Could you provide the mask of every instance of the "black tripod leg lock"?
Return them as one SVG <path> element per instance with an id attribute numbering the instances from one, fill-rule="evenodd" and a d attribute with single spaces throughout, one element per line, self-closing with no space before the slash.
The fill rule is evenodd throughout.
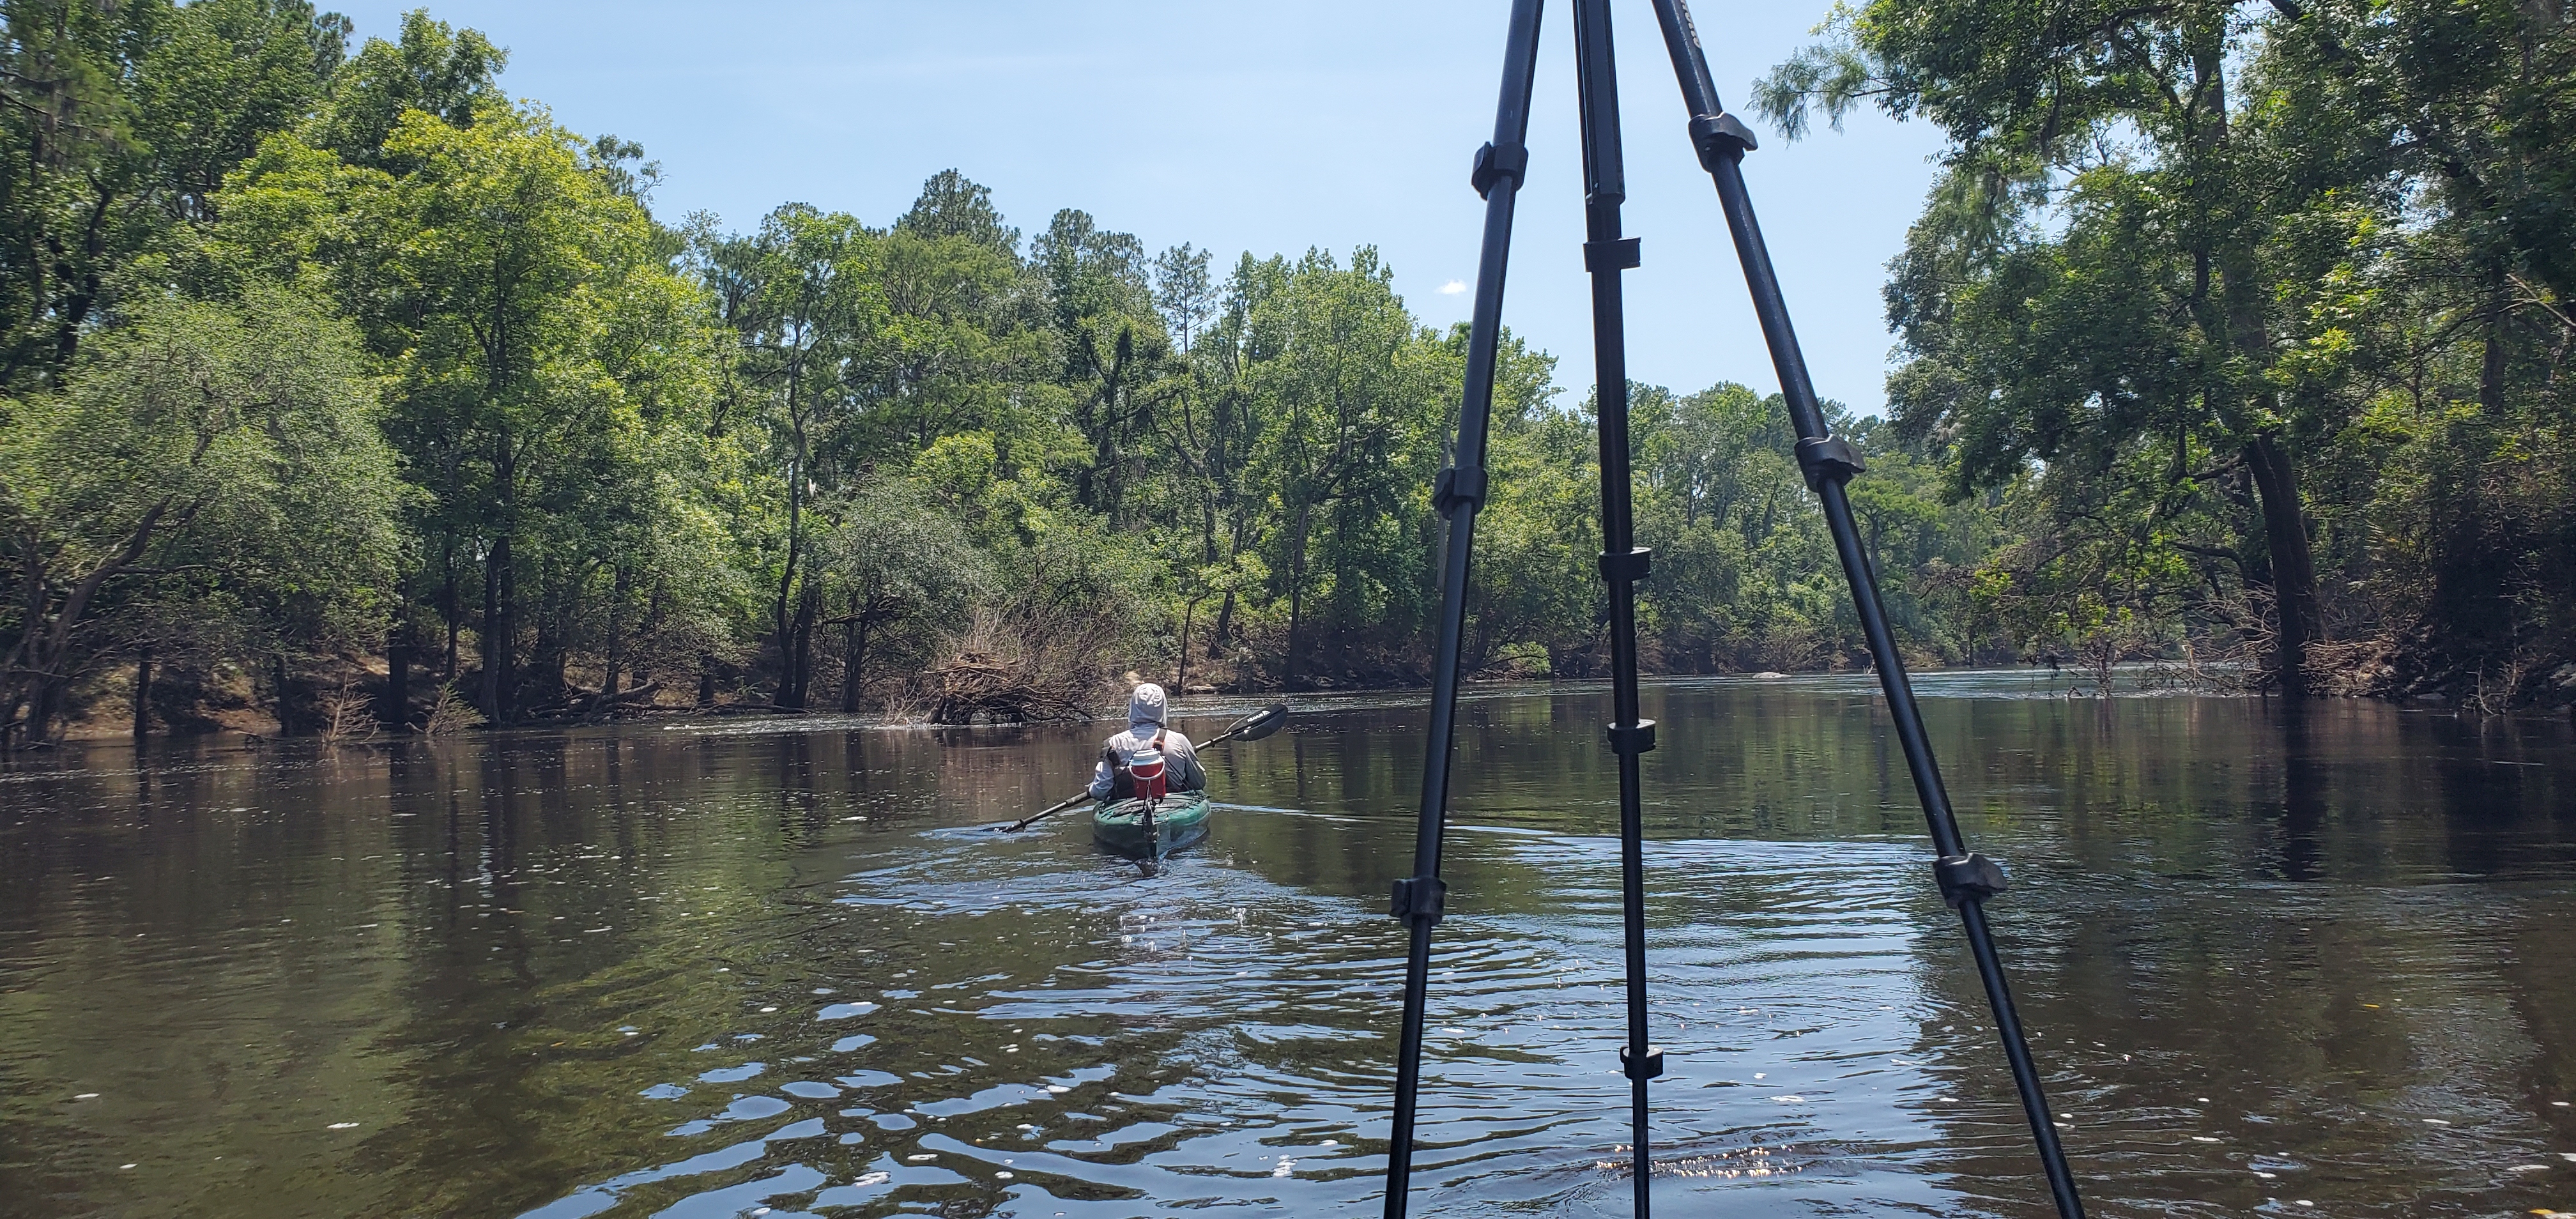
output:
<path id="1" fill-rule="evenodd" d="M 1700 115 L 1692 117 L 1689 127 L 1692 143 L 1704 168 L 1713 172 L 1720 160 L 1737 161 L 1747 152 L 1759 148 L 1753 130 L 1730 114 L 1721 113 L 1716 115 Z"/>
<path id="2" fill-rule="evenodd" d="M 1624 1045 L 1618 1050 L 1623 1074 L 1632 1079 L 1656 1079 L 1665 1073 L 1665 1051 L 1660 1047 L 1648 1046 L 1642 1064 L 1632 1059 L 1630 1047 Z"/>
<path id="3" fill-rule="evenodd" d="M 1477 151 L 1471 176 L 1471 184 L 1480 196 L 1489 198 L 1492 187 L 1502 178 L 1509 177 L 1516 192 L 1524 182 L 1528 157 L 1526 147 L 1518 144 L 1498 146 L 1488 142 Z"/>
<path id="4" fill-rule="evenodd" d="M 1435 926 L 1445 914 L 1446 883 L 1438 876 L 1419 876 L 1395 880 L 1393 886 L 1391 915 L 1408 923 L 1422 919 Z"/>
<path id="5" fill-rule="evenodd" d="M 1609 725 L 1606 730 L 1607 738 L 1614 752 L 1622 755 L 1641 754 L 1655 749 L 1656 725 L 1654 720 L 1641 720 L 1633 726 Z"/>
<path id="6" fill-rule="evenodd" d="M 1651 548 L 1634 547 L 1624 556 L 1605 552 L 1599 556 L 1598 565 L 1605 580 L 1613 582 L 1625 581 L 1633 583 L 1646 579 L 1651 573 Z"/>
<path id="7" fill-rule="evenodd" d="M 1486 471 L 1480 467 L 1470 468 L 1448 467 L 1442 469 L 1435 485 L 1433 504 L 1441 518 L 1449 519 L 1460 504 L 1470 504 L 1481 510 L 1486 494 L 1488 480 Z"/>
<path id="8" fill-rule="evenodd" d="M 1980 903 L 2008 889 L 2008 879 L 2000 865 L 1979 853 L 1972 852 L 1963 856 L 1944 856 L 1934 863 L 1936 878 L 1946 904 L 1955 909 L 1972 900 Z"/>
<path id="9" fill-rule="evenodd" d="M 1838 437 L 1803 438 L 1796 444 L 1796 456 L 1807 484 L 1812 491 L 1820 491 L 1825 481 L 1847 483 L 1852 476 L 1866 470 L 1857 450 L 1845 439 Z"/>
<path id="10" fill-rule="evenodd" d="M 1690 119 L 1690 148 L 1700 151 L 1700 168 L 1714 174 L 1721 160 L 1744 160 L 1744 155 L 1763 145 L 1754 136 L 1754 129 L 1729 113 L 1696 113 Z"/>
<path id="11" fill-rule="evenodd" d="M 1632 237 L 1613 241 L 1596 241 L 1584 243 L 1583 248 L 1586 273 L 1591 273 L 1606 269 L 1634 269 L 1641 266 L 1641 239 Z"/>

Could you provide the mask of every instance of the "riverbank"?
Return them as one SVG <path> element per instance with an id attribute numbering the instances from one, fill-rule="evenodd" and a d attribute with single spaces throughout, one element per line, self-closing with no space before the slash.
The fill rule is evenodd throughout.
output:
<path id="1" fill-rule="evenodd" d="M 182 704 L 165 694 L 150 707 L 153 739 L 237 737 L 260 741 L 286 736 L 326 736 L 336 740 L 371 740 L 415 736 L 436 705 L 416 696 L 410 711 L 412 729 L 392 729 L 369 696 L 387 681 L 383 657 L 339 661 L 300 682 L 304 694 L 319 710 L 281 718 L 274 698 L 246 671 L 226 667 Z M 853 714 L 901 722 L 928 721 L 934 701 L 914 677 L 875 683 L 862 712 L 779 708 L 752 691 L 731 690 L 702 705 L 698 682 L 675 687 L 656 682 L 618 694 L 576 687 L 573 706 L 531 717 L 514 727 L 554 727 L 642 721 L 671 724 L 749 716 L 837 720 Z M 2103 670 L 2074 664 L 1913 669 L 1918 679 L 1949 673 L 2025 672 L 2065 697 L 2095 697 L 2106 682 L 2114 694 L 2187 692 L 2226 695 L 2251 693 L 2248 670 L 2236 665 L 2130 660 Z M 2466 715 L 2555 715 L 2576 713 L 2576 663 L 2528 684 L 2535 694 L 2518 702 L 2472 690 L 2463 696 L 2436 682 L 2400 682 L 2394 670 L 2362 672 L 2327 686 L 2335 695 Z M 63 739 L 75 741 L 130 739 L 134 734 L 136 670 L 129 669 L 94 682 Z M 1184 698 L 1287 694 L 1272 683 L 1244 680 L 1233 666 L 1202 664 L 1184 673 L 1163 675 Z M 1420 677 L 1391 668 L 1319 677 L 1293 694 L 1303 696 L 1424 689 Z M 1701 675 L 1648 673 L 1650 679 L 1706 677 L 1767 680 L 1848 675 L 1865 670 L 1844 669 L 1794 673 L 1773 670 Z M 1580 686 L 1584 679 L 1556 682 L 1503 671 L 1470 680 L 1478 686 Z M 1114 714 L 1124 681 L 1097 697 L 1094 716 Z M 328 721 L 334 702 L 360 712 L 338 733 Z M 460 705 L 448 733 L 485 727 Z M 440 687 L 414 685 L 431 696 Z"/>

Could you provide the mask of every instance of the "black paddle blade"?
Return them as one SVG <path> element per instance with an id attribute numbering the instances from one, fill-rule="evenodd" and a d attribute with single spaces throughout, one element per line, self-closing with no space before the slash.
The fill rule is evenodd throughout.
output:
<path id="1" fill-rule="evenodd" d="M 1273 703 L 1242 722 L 1234 731 L 1238 739 L 1257 740 L 1273 733 L 1285 723 L 1289 713 L 1289 706 L 1284 703 Z"/>
<path id="2" fill-rule="evenodd" d="M 989 827 L 993 832 L 1016 832 L 1038 821 L 1043 820 L 1076 805 L 1089 797 L 1086 791 L 1047 809 L 1016 822 L 1005 825 Z"/>

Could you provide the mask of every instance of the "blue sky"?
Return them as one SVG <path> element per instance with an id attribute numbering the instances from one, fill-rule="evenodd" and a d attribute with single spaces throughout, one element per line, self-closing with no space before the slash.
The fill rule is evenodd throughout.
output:
<path id="1" fill-rule="evenodd" d="M 804 201 L 883 225 L 908 205 L 925 177 L 951 165 L 988 186 L 1013 223 L 1034 232 L 1060 207 L 1078 207 L 1157 248 L 1186 241 L 1233 256 L 1378 245 L 1415 313 L 1438 325 L 1466 317 L 1474 273 L 1481 204 L 1465 180 L 1472 151 L 1490 134 L 1507 0 L 1096 0 L 919 2 L 444 0 L 432 15 L 482 30 L 511 51 L 508 90 L 546 103 L 567 127 L 639 140 L 666 171 L 655 209 L 669 219 L 703 208 L 744 229 L 781 201 Z M 1748 178 L 1820 391 L 1867 412 L 1881 405 L 1888 348 L 1879 287 L 1930 180 L 1934 132 L 1871 114 L 1793 145 L 1772 139 L 1747 162 Z M 1688 151 L 1678 95 L 1647 4 L 1630 0 L 1617 11 L 1630 192 L 1626 230 L 1643 239 L 1644 267 L 1627 275 L 1631 375 L 1688 392 L 1724 379 L 1775 388 L 1709 184 Z M 1520 210 L 1506 323 L 1559 358 L 1558 381 L 1575 401 L 1591 378 L 1567 4 L 1547 13 L 1529 182 Z M 1704 3 L 1694 10 L 1725 100 L 1743 106 L 1748 83 L 1805 41 L 1829 3 Z M 393 34 L 406 3 L 339 3 L 363 36 Z"/>

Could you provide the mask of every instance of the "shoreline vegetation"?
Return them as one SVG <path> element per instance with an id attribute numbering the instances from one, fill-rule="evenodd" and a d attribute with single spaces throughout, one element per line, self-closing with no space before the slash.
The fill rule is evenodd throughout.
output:
<path id="1" fill-rule="evenodd" d="M 707 705 L 641 700 L 602 710 L 530 716 L 506 728 L 531 731 L 641 724 L 674 727 L 761 718 L 831 720 L 836 727 L 856 719 L 869 728 L 930 729 L 1009 728 L 1044 722 L 1098 722 L 1123 713 L 1124 701 L 1096 702 L 1050 716 L 1019 720 L 999 718 L 949 722 L 934 718 L 935 703 L 895 700 L 852 713 L 781 708 L 762 700 Z M 2189 666 L 2175 661 L 2123 661 L 2107 673 L 2064 666 L 2051 671 L 2044 662 L 2006 667 L 1910 669 L 1918 682 L 1949 677 L 2010 677 L 2020 686 L 2009 697 L 2072 700 L 2114 697 L 2269 697 L 2252 676 L 2227 666 Z M 328 748 L 449 740 L 470 728 L 479 736 L 495 728 L 460 702 L 446 722 L 415 724 L 407 731 L 390 731 L 373 717 L 373 695 L 354 688 L 322 698 L 324 724 L 300 737 L 282 738 L 274 720 L 253 707 L 231 709 L 213 727 L 196 734 L 154 733 L 151 737 L 179 742 L 233 738 L 250 749 L 293 738 Z M 67 726 L 54 740 L 62 746 L 136 741 L 130 723 L 105 716 L 116 700 L 112 696 L 94 704 L 99 713 Z M 1647 689 L 1697 679 L 1744 683 L 1792 682 L 1816 677 L 1869 678 L 1865 670 L 1770 671 L 1648 676 Z M 1608 676 L 1573 679 L 1532 678 L 1490 673 L 1469 680 L 1468 688 L 1489 693 L 1607 689 Z M 1310 687 L 1309 697 L 1377 698 L 1431 694 L 1428 684 L 1335 684 Z M 1190 704 L 1235 705 L 1273 691 L 1202 686 L 1191 687 Z M 1191 707 L 1183 707 L 1181 719 L 1207 718 Z M 2426 700 L 2425 710 L 2445 710 L 2442 700 Z"/>
<path id="2" fill-rule="evenodd" d="M 955 169 L 889 220 L 787 202 L 747 228 L 652 210 L 661 171 L 632 140 L 576 134 L 502 89 L 503 49 L 418 10 L 382 39 L 298 0 L 11 7 L 0 143 L 0 748 L 108 732 L 248 731 L 330 739 L 702 711 L 907 712 L 950 723 L 1071 717 L 1134 672 L 1186 693 L 1398 688 L 1425 680 L 1441 528 L 1429 496 L 1454 421 L 1466 335 L 1421 324 L 1373 247 L 1220 261 L 1187 244 L 1156 252 L 1072 208 L 1023 233 Z M 2576 34 L 2557 10 L 2443 5 L 2208 5 L 2120 11 L 2076 32 L 2043 7 L 1853 5 L 1752 94 L 1788 135 L 1867 103 L 1945 129 L 1952 151 L 1886 289 L 1900 356 L 1886 418 L 1834 415 L 1869 464 L 1850 494 L 1912 666 L 2156 662 L 2281 696 L 2366 695 L 2487 712 L 2576 706 L 2576 483 L 2563 376 L 2576 336 Z M 1640 593 L 1641 663 L 1653 674 L 1855 671 L 1869 662 L 1776 400 L 1731 382 L 1691 392 L 1634 386 L 1638 529 L 1656 570 Z M 1603 672 L 1593 432 L 1552 357 L 1505 336 L 1465 664 L 1485 679 L 1583 679 Z"/>

